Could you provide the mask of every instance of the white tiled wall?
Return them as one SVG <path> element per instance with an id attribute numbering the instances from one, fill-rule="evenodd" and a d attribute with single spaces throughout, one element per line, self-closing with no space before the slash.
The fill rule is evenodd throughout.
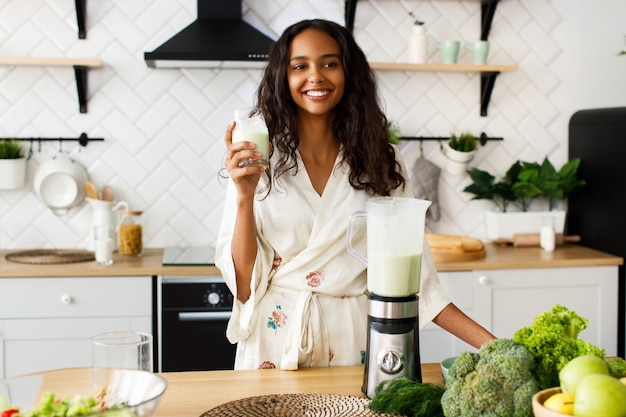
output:
<path id="1" fill-rule="evenodd" d="M 145 246 L 213 245 L 219 226 L 224 187 L 218 176 L 223 153 L 222 134 L 235 108 L 252 103 L 260 70 L 154 70 L 146 67 L 142 53 L 152 50 L 195 18 L 196 0 L 87 0 L 87 40 L 78 40 L 73 0 L 0 0 L 0 56 L 86 57 L 102 59 L 103 67 L 89 72 L 88 114 L 78 113 L 74 72 L 69 68 L 43 67 L 0 67 L 0 135 L 24 137 L 78 136 L 81 132 L 106 139 L 81 149 L 74 143 L 64 143 L 62 149 L 87 168 L 95 185 L 113 184 L 118 198 L 128 201 L 133 209 L 145 211 Z M 490 143 L 478 152 L 474 165 L 502 172 L 516 159 L 539 160 L 548 154 L 555 165 L 561 165 L 567 158 L 567 123 L 572 113 L 580 108 L 626 106 L 626 58 L 614 55 L 624 47 L 626 4 L 623 0 L 501 0 L 490 33 L 492 63 L 519 64 L 519 71 L 498 76 L 487 118 L 479 116 L 479 76 L 472 73 L 378 72 L 388 116 L 399 123 L 403 135 L 447 136 L 451 131 L 468 130 L 505 138 L 502 143 Z M 437 42 L 448 37 L 468 41 L 479 38 L 480 4 L 474 1 L 360 0 L 356 11 L 355 36 L 372 61 L 403 61 L 410 24 L 409 9 L 425 22 L 430 38 L 430 61 L 440 61 Z M 86 204 L 59 218 L 35 197 L 31 184 L 36 167 L 59 151 L 59 143 L 45 143 L 28 163 L 28 187 L 13 191 L 0 191 L 0 248 L 87 248 L 92 212 Z M 245 0 L 244 18 L 274 37 L 286 26 L 303 18 L 321 17 L 343 23 L 344 3 L 340 0 Z M 461 192 L 468 178 L 443 173 L 440 178 L 441 221 L 428 225 L 432 231 L 484 237 L 483 213 L 488 204 L 468 201 L 469 196 Z M 436 143 L 424 143 L 423 156 L 442 166 L 443 158 Z M 409 167 L 421 153 L 417 143 L 402 146 Z M 459 60 L 469 61 L 469 54 L 463 49 Z"/>

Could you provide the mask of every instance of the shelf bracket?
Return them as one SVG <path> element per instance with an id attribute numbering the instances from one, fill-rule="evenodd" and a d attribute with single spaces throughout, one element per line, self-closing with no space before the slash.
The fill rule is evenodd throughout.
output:
<path id="1" fill-rule="evenodd" d="M 87 113 L 87 67 L 85 66 L 76 65 L 73 66 L 75 74 L 77 89 L 79 108 L 80 113 Z"/>
<path id="2" fill-rule="evenodd" d="M 86 11 L 86 0 L 75 0 L 75 6 L 77 18 L 78 32 L 78 39 L 85 39 L 86 37 L 85 19 Z"/>
<path id="3" fill-rule="evenodd" d="M 488 38 L 492 23 L 495 12 L 498 2 L 498 0 L 482 0 L 481 5 L 481 40 L 488 40 Z"/>
<path id="4" fill-rule="evenodd" d="M 480 115 L 483 116 L 487 116 L 487 110 L 495 83 L 496 77 L 500 74 L 499 70 L 494 72 L 481 72 L 481 91 L 480 98 L 481 102 Z"/>
<path id="5" fill-rule="evenodd" d="M 356 10 L 357 0 L 345 0 L 345 26 L 352 34 L 354 27 L 355 16 Z"/>

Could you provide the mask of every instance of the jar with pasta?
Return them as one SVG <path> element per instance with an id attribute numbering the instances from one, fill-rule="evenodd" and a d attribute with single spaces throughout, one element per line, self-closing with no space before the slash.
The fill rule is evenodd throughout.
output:
<path id="1" fill-rule="evenodd" d="M 119 252 L 121 255 L 134 256 L 141 256 L 143 252 L 142 235 L 143 232 L 142 225 L 141 211 L 125 210 L 120 210 L 118 213 L 119 220 L 118 224 L 119 248 Z"/>

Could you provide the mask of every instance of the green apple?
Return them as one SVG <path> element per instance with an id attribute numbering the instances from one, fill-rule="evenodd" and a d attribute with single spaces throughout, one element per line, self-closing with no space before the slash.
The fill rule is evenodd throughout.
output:
<path id="1" fill-rule="evenodd" d="M 603 374 L 608 375 L 609 371 L 608 367 L 604 359 L 594 355 L 585 355 L 574 358 L 563 367 L 559 373 L 559 379 L 562 391 L 576 395 L 577 386 L 584 377 L 591 374 Z"/>
<path id="2" fill-rule="evenodd" d="M 585 377 L 579 382 L 575 396 L 574 409 L 574 416 L 579 417 L 626 417 L 626 386 L 616 378 L 609 375 L 599 374 L 593 374 Z"/>

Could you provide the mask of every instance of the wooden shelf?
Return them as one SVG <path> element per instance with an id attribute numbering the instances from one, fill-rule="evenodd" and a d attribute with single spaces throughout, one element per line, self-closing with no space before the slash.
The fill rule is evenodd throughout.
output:
<path id="1" fill-rule="evenodd" d="M 503 65 L 487 64 L 483 65 L 467 64 L 450 64 L 432 63 L 422 64 L 400 63 L 379 63 L 373 62 L 369 64 L 374 70 L 403 71 L 417 71 L 440 72 L 475 72 L 480 73 L 481 80 L 480 95 L 480 113 L 483 117 L 487 115 L 488 106 L 495 83 L 496 77 L 502 72 L 512 72 L 518 69 L 517 65 Z"/>
<path id="2" fill-rule="evenodd" d="M 517 65 L 505 65 L 487 64 L 483 65 L 467 64 L 451 64 L 433 63 L 419 64 L 405 63 L 383 62 L 371 62 L 370 65 L 373 69 L 378 70 L 412 71 L 446 72 L 508 72 L 517 71 L 518 67 Z"/>
<path id="3" fill-rule="evenodd" d="M 100 60 L 96 59 L 80 58 L 56 58 L 34 57 L 0 57 L 0 65 L 5 66 L 52 66 L 73 67 L 75 74 L 79 106 L 80 113 L 87 113 L 87 70 L 90 68 L 100 67 L 102 65 Z"/>

